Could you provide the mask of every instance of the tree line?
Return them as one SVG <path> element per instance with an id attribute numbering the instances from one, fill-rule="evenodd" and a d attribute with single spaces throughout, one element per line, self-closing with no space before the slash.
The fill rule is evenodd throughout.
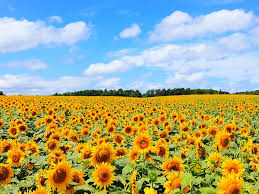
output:
<path id="1" fill-rule="evenodd" d="M 3 91 L 0 91 L 0 96 L 5 94 L 3 92 Z"/>
<path id="2" fill-rule="evenodd" d="M 142 94 L 139 90 L 125 90 L 121 89 L 115 90 L 106 90 L 108 89 L 102 90 L 84 90 L 72 92 L 67 92 L 62 94 L 56 93 L 55 92 L 54 96 L 115 96 L 136 97 L 149 97 L 162 96 L 181 95 L 202 94 L 229 94 L 228 92 L 220 91 L 222 90 L 205 89 L 201 89 L 179 88 L 176 88 L 172 89 L 153 89 L 149 90 L 145 93 Z"/>

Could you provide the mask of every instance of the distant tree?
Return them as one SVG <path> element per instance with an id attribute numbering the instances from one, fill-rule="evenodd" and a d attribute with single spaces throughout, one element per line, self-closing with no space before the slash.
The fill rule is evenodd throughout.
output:
<path id="1" fill-rule="evenodd" d="M 4 95 L 3 91 L 0 91 L 0 95 Z"/>

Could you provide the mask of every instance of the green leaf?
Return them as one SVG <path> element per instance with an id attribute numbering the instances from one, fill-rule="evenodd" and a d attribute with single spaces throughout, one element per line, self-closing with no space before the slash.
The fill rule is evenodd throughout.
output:
<path id="1" fill-rule="evenodd" d="M 150 180 L 146 178 L 142 178 L 138 181 L 137 182 L 137 189 L 140 190 L 141 189 L 143 184 L 145 181 L 149 181 Z"/>
<path id="2" fill-rule="evenodd" d="M 127 174 L 133 171 L 133 168 L 130 166 L 125 166 L 122 170 L 122 175 L 125 179 L 127 176 Z"/>
<path id="3" fill-rule="evenodd" d="M 182 190 L 187 186 L 191 184 L 191 183 L 194 178 L 191 173 L 183 173 L 180 175 L 181 181 L 181 186 Z"/>
<path id="4" fill-rule="evenodd" d="M 200 189 L 201 193 L 202 194 L 216 194 L 217 193 L 215 188 L 207 187 L 203 188 Z"/>
<path id="5" fill-rule="evenodd" d="M 182 193 L 180 189 L 178 188 L 174 190 L 169 194 L 181 194 Z"/>

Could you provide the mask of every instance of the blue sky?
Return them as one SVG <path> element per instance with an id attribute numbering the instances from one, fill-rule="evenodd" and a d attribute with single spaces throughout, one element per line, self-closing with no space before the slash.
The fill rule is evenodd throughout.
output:
<path id="1" fill-rule="evenodd" d="M 259 89 L 259 0 L 167 0 L 121 1 L 117 0 L 103 1 L 90 0 L 78 1 L 40 1 L 36 0 L 14 1 L 0 0 L 0 90 L 7 94 L 48 94 L 85 89 L 115 89 L 119 88 L 130 89 L 138 89 L 144 92 L 149 89 L 156 88 L 212 88 L 233 92 Z"/>

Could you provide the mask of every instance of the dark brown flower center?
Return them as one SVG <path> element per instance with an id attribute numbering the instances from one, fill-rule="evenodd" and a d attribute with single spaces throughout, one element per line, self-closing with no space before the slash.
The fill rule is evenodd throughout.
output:
<path id="1" fill-rule="evenodd" d="M 60 169 L 56 170 L 56 171 L 53 176 L 53 179 L 55 183 L 60 183 L 64 182 L 64 181 L 66 178 L 66 174 L 67 174 L 65 170 L 63 169 Z"/>
<path id="2" fill-rule="evenodd" d="M 101 150 L 97 153 L 96 158 L 97 162 L 100 162 L 98 163 L 103 162 L 107 162 L 110 158 L 110 152 L 106 150 Z"/>
<path id="3" fill-rule="evenodd" d="M 7 168 L 2 166 L 0 166 L 0 181 L 3 181 L 7 179 L 9 175 L 9 172 Z"/>
<path id="4" fill-rule="evenodd" d="M 103 183 L 104 182 L 108 180 L 109 176 L 107 172 L 105 172 L 101 174 L 100 179 Z"/>

